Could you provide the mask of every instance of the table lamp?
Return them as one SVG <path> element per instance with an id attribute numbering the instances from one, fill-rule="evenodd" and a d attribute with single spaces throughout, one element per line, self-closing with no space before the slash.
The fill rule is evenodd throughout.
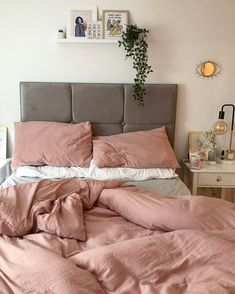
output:
<path id="1" fill-rule="evenodd" d="M 213 129 L 216 135 L 221 135 L 227 132 L 228 128 L 228 126 L 224 120 L 225 114 L 224 108 L 227 107 L 232 107 L 232 114 L 231 131 L 230 136 L 229 147 L 226 153 L 226 155 L 225 159 L 221 162 L 235 164 L 235 153 L 232 149 L 233 130 L 234 124 L 234 120 L 235 106 L 232 104 L 223 104 L 219 113 L 219 117 L 218 121 L 214 124 Z"/>

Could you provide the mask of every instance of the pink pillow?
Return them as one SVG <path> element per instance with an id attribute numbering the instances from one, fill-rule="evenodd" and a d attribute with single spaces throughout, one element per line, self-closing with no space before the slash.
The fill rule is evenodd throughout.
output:
<path id="1" fill-rule="evenodd" d="M 168 139 L 165 129 L 165 127 L 144 131 L 132 132 L 109 136 L 105 136 L 93 137 L 93 157 L 97 166 L 100 167 L 117 167 L 150 168 L 178 168 L 179 166 L 173 150 Z"/>
<path id="2" fill-rule="evenodd" d="M 92 154 L 92 134 L 90 122 L 86 122 L 78 124 L 38 121 L 32 121 L 30 122 L 21 122 L 15 123 L 15 139 L 12 166 L 13 171 L 18 167 L 24 165 L 37 165 L 35 166 L 43 165 L 66 166 L 87 166 L 90 162 Z"/>

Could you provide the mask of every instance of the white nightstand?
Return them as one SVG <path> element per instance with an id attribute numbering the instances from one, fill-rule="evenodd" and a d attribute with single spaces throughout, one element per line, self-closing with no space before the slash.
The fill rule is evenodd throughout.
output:
<path id="1" fill-rule="evenodd" d="M 218 163 L 214 165 L 210 165 L 206 164 L 199 170 L 190 168 L 189 162 L 183 161 L 184 182 L 188 187 L 193 195 L 197 195 L 198 189 L 200 187 L 208 187 L 221 188 L 221 199 L 233 201 L 233 192 L 235 188 L 235 165 L 227 165 Z"/>
<path id="2" fill-rule="evenodd" d="M 11 166 L 11 159 L 9 158 L 5 159 L 0 159 L 0 184 L 10 175 L 11 171 L 10 164 Z"/>

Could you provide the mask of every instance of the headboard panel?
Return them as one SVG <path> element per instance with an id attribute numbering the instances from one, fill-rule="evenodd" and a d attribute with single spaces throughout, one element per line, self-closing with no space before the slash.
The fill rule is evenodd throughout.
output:
<path id="1" fill-rule="evenodd" d="M 74 122 L 91 121 L 94 135 L 108 135 L 131 131 L 151 129 L 157 127 L 166 126 L 170 142 L 173 146 L 174 138 L 177 95 L 177 84 L 150 84 L 146 85 L 147 94 L 144 98 L 145 107 L 139 106 L 132 96 L 132 85 L 126 84 L 106 84 L 72 83 L 63 83 L 25 82 L 20 82 L 21 109 L 21 121 L 30 121 L 34 120 L 43 121 Z"/>
<path id="2" fill-rule="evenodd" d="M 68 122 L 72 122 L 72 104 L 71 85 L 64 83 L 45 83 L 25 82 L 21 82 L 20 85 L 21 121 L 47 121 Z"/>

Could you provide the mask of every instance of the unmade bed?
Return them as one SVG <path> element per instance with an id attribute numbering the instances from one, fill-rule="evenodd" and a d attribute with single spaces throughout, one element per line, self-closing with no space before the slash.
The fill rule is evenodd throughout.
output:
<path id="1" fill-rule="evenodd" d="M 174 171 L 178 164 L 172 149 L 174 138 L 177 92 L 177 85 L 146 85 L 147 93 L 144 107 L 139 106 L 133 99 L 131 85 L 109 84 L 28 83 L 20 84 L 21 94 L 21 122 L 15 125 L 16 134 L 12 165 L 13 173 L 2 185 L 0 191 L 0 293 L 61 293 L 65 294 L 86 293 L 165 293 L 173 294 L 182 293 L 235 293 L 235 205 L 227 201 L 201 196 L 192 196 Z"/>

